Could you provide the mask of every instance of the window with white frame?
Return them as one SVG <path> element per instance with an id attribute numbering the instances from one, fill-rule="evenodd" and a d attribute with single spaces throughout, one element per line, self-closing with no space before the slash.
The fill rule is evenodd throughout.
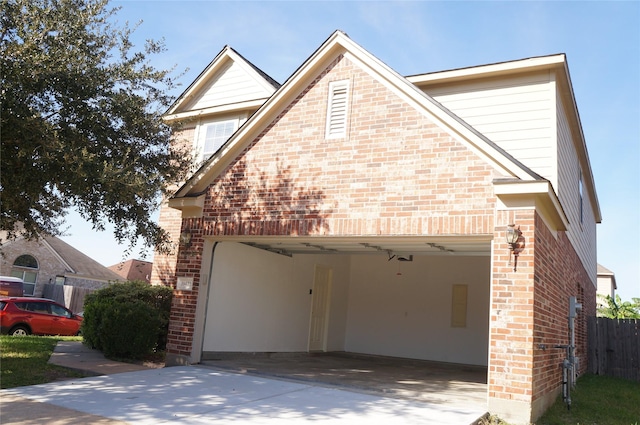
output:
<path id="1" fill-rule="evenodd" d="M 348 108 L 349 80 L 344 80 L 342 81 L 329 82 L 329 91 L 327 111 L 326 132 L 326 139 L 346 137 L 347 128 Z"/>
<path id="2" fill-rule="evenodd" d="M 39 266 L 37 261 L 33 256 L 26 254 L 20 256 L 14 261 L 10 276 L 21 278 L 24 282 L 23 291 L 24 295 L 34 296 Z"/>
<path id="3" fill-rule="evenodd" d="M 236 117 L 232 119 L 228 119 L 203 123 L 200 128 L 196 147 L 199 160 L 206 160 L 220 148 L 238 128 L 239 121 Z"/>

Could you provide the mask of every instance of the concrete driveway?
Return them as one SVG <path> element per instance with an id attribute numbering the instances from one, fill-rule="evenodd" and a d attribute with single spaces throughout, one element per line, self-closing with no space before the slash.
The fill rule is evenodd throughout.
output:
<path id="1" fill-rule="evenodd" d="M 258 424 L 352 424 L 356 423 L 389 424 L 469 425 L 475 422 L 485 413 L 476 407 L 450 407 L 411 400 L 383 397 L 321 384 L 296 382 L 235 373 L 200 366 L 183 366 L 123 373 L 65 381 L 0 391 L 0 397 L 15 396 L 48 404 L 55 408 L 73 409 L 77 415 L 88 414 L 132 424 Z M 4 404 L 3 409 L 11 409 L 11 405 Z M 26 422 L 5 422 L 6 416 L 2 423 L 30 423 Z"/>

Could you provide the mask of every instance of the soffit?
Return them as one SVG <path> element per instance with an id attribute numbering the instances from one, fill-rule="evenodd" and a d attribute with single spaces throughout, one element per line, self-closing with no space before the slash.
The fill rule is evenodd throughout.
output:
<path id="1" fill-rule="evenodd" d="M 480 235 L 482 236 L 420 237 L 391 237 L 377 238 L 373 237 L 351 238 L 327 237 L 253 237 L 236 237 L 224 238 L 218 241 L 230 241 L 242 243 L 259 248 L 286 255 L 299 254 L 342 254 L 353 255 L 372 254 L 383 255 L 389 258 L 393 256 L 426 255 L 488 256 L 491 254 L 491 243 L 492 235 Z"/>

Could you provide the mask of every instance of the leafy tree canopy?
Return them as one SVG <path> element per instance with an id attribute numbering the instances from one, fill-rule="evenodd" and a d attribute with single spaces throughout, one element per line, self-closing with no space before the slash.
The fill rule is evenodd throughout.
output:
<path id="1" fill-rule="evenodd" d="M 151 218 L 166 187 L 181 180 L 190 160 L 186 153 L 170 149 L 171 127 L 162 121 L 161 116 L 173 100 L 168 94 L 176 85 L 170 70 L 159 70 L 150 65 L 149 57 L 164 52 L 164 43 L 148 40 L 142 51 L 135 51 L 130 39 L 133 29 L 127 24 L 117 28 L 114 17 L 118 9 L 107 7 L 108 0 L 0 0 L 1 145 L 0 158 L 0 186 L 1 192 L 0 228 L 12 239 L 20 232 L 31 238 L 41 234 L 60 235 L 66 212 L 73 207 L 99 231 L 108 222 L 113 223 L 117 242 L 129 242 L 131 247 L 141 239 L 145 246 L 162 247 L 167 235 Z"/>
<path id="2" fill-rule="evenodd" d="M 598 297 L 602 302 L 602 306 L 598 307 L 597 316 L 615 319 L 640 319 L 640 298 L 632 298 L 632 302 L 626 301 L 622 301 L 620 296 L 616 294 L 615 299 L 608 295 L 600 295 L 599 293 Z"/>

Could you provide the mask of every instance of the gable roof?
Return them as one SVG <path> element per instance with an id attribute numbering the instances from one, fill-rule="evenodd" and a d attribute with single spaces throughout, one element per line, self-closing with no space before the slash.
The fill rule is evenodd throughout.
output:
<path id="1" fill-rule="evenodd" d="M 571 80 L 566 54 L 559 54 L 534 57 L 511 61 L 456 69 L 416 75 L 405 77 L 411 82 L 419 87 L 429 84 L 438 84 L 473 78 L 487 78 L 498 77 L 508 74 L 512 75 L 516 73 L 530 72 L 538 70 L 553 70 L 556 76 L 560 95 L 566 108 L 567 118 L 571 130 L 577 137 L 572 139 L 582 168 L 585 172 L 584 177 L 585 188 L 593 201 L 592 206 L 596 222 L 600 224 L 602 217 L 584 135 Z"/>
<path id="2" fill-rule="evenodd" d="M 215 112 L 238 110 L 258 107 L 279 88 L 280 84 L 227 45 L 223 48 L 209 64 L 169 108 L 165 114 L 164 119 L 168 121 L 194 117 Z M 217 84 L 218 81 L 225 78 L 233 84 L 233 97 L 212 103 L 202 102 L 203 96 L 210 94 L 215 96 L 218 89 L 226 84 Z"/>
<path id="3" fill-rule="evenodd" d="M 93 280 L 102 280 L 107 281 L 118 280 L 122 280 L 120 276 L 60 239 L 56 237 L 50 236 L 41 239 L 41 241 L 50 247 L 50 248 L 62 261 L 67 266 L 69 274 L 77 277 L 81 277 Z"/>
<path id="4" fill-rule="evenodd" d="M 511 196 L 511 191 L 515 192 L 517 197 L 527 196 L 535 199 L 536 203 L 542 205 L 557 229 L 565 230 L 568 224 L 568 220 L 549 181 L 538 175 L 449 110 L 353 41 L 343 31 L 335 31 L 244 124 L 215 154 L 210 157 L 175 194 L 169 201 L 169 206 L 182 210 L 183 217 L 200 216 L 204 205 L 204 193 L 209 185 L 261 132 L 265 128 L 338 56 L 343 55 L 420 112 L 448 131 L 453 136 L 502 173 L 508 179 L 500 181 L 501 187 L 498 196 Z M 528 185 L 523 188 L 514 186 L 525 182 L 539 182 L 535 185 Z"/>
<path id="5" fill-rule="evenodd" d="M 239 152 L 259 134 L 261 130 L 269 124 L 279 112 L 285 108 L 310 82 L 323 69 L 338 55 L 343 54 L 356 63 L 410 104 L 444 126 L 449 127 L 456 136 L 469 144 L 472 149 L 505 173 L 522 180 L 541 180 L 542 178 L 511 156 L 450 111 L 354 42 L 344 32 L 336 31 L 325 41 L 233 136 L 227 142 L 218 152 L 214 155 L 179 189 L 173 199 L 199 195 L 209 184 L 236 156 Z"/>

